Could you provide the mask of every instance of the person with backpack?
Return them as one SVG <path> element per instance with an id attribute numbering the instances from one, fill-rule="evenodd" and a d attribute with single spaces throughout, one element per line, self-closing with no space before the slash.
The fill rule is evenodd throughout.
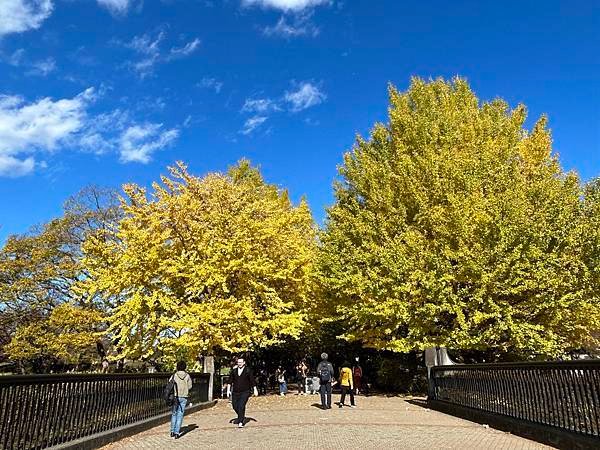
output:
<path id="1" fill-rule="evenodd" d="M 253 389 L 254 395 L 258 397 L 258 392 L 252 370 L 246 366 L 245 361 L 243 357 L 238 357 L 237 362 L 237 367 L 233 368 L 231 372 L 229 390 L 230 388 L 233 409 L 237 414 L 237 420 L 233 422 L 240 428 L 244 428 L 246 405 Z"/>
<path id="2" fill-rule="evenodd" d="M 347 393 L 349 393 L 351 406 L 353 409 L 355 406 L 354 395 L 353 388 L 354 390 L 353 373 L 349 363 L 345 362 L 340 370 L 340 378 L 341 396 L 339 406 L 340 409 L 344 406 L 344 403 Z"/>
<path id="3" fill-rule="evenodd" d="M 180 438 L 182 434 L 180 431 L 183 419 L 185 407 L 187 403 L 189 392 L 192 387 L 192 381 L 191 377 L 186 371 L 186 361 L 179 361 L 177 364 L 177 371 L 170 377 L 166 390 L 171 392 L 167 392 L 167 401 L 171 401 L 172 410 L 170 436 L 176 439 Z"/>
<path id="4" fill-rule="evenodd" d="M 322 353 L 321 356 L 322 361 L 318 364 L 317 369 L 317 373 L 319 377 L 320 384 L 320 388 L 321 402 L 322 409 L 331 409 L 331 404 L 332 386 L 334 375 L 334 370 L 332 364 L 328 361 L 328 357 L 327 353 Z"/>

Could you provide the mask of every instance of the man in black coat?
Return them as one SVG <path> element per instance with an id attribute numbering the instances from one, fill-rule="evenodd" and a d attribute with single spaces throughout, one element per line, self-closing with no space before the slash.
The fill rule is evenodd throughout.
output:
<path id="1" fill-rule="evenodd" d="M 254 391 L 254 395 L 258 396 L 255 380 L 251 369 L 246 366 L 243 356 L 237 359 L 237 367 L 234 367 L 231 372 L 229 388 L 231 392 L 232 405 L 234 410 L 238 416 L 236 422 L 240 428 L 244 427 L 246 405 L 252 391 Z"/>

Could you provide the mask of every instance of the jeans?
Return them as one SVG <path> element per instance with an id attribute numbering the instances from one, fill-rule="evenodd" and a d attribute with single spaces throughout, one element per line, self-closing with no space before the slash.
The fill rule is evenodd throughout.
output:
<path id="1" fill-rule="evenodd" d="M 280 382 L 279 385 L 279 389 L 280 393 L 284 393 L 283 394 L 287 393 L 287 383 L 285 382 Z"/>
<path id="2" fill-rule="evenodd" d="M 184 397 L 176 397 L 175 402 L 172 408 L 171 425 L 171 433 L 176 433 L 177 435 L 180 431 L 184 414 L 185 407 L 188 399 Z"/>
<path id="3" fill-rule="evenodd" d="M 246 409 L 246 405 L 250 396 L 250 391 L 243 392 L 232 392 L 232 406 L 234 410 L 237 414 L 237 423 L 244 423 Z"/>
<path id="4" fill-rule="evenodd" d="M 355 405 L 353 389 L 348 386 L 341 385 L 341 393 L 340 406 L 344 404 L 345 399 L 347 392 L 348 394 L 349 392 L 351 405 L 353 406 Z"/>
<path id="5" fill-rule="evenodd" d="M 320 387 L 321 404 L 323 409 L 327 408 L 331 408 L 331 403 L 332 387 L 331 382 L 327 382 L 329 383 L 321 384 Z"/>

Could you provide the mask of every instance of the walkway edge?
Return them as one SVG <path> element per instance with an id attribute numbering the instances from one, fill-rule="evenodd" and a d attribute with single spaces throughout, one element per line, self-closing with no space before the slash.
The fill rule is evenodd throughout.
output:
<path id="1" fill-rule="evenodd" d="M 600 448 L 600 439 L 595 437 L 583 435 L 575 432 L 568 432 L 561 429 L 550 426 L 513 418 L 511 417 L 466 407 L 442 401 L 434 400 L 428 400 L 428 405 L 431 409 L 481 424 L 486 424 L 493 428 L 555 447 L 563 449 L 575 449 L 579 450 L 596 449 Z"/>
<path id="2" fill-rule="evenodd" d="M 171 413 L 169 412 L 164 414 L 109 430 L 104 432 L 91 435 L 55 446 L 49 447 L 48 450 L 94 450 L 111 443 L 136 434 L 146 430 L 170 421 Z M 205 409 L 213 407 L 217 403 L 217 399 L 211 401 L 197 404 L 185 410 L 186 415 Z"/>

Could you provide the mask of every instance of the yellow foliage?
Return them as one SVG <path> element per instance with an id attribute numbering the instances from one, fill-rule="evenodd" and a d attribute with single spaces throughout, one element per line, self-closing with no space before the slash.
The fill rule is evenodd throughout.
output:
<path id="1" fill-rule="evenodd" d="M 117 340 L 121 356 L 153 358 L 164 354 L 163 360 L 171 360 L 177 355 L 194 355 L 219 349 L 233 352 L 276 343 L 284 336 L 298 336 L 304 324 L 305 308 L 311 292 L 310 279 L 315 251 L 315 228 L 307 205 L 303 200 L 298 207 L 292 205 L 286 193 L 264 182 L 258 171 L 243 160 L 226 175 L 214 173 L 201 178 L 190 175 L 182 163 L 169 169 L 169 175 L 153 185 L 151 193 L 136 185 L 124 186 L 126 197 L 122 203 L 125 216 L 116 229 L 100 231 L 85 242 L 83 263 L 90 275 L 79 288 L 92 296 L 99 295 L 110 302 L 109 332 Z"/>
<path id="2" fill-rule="evenodd" d="M 540 119 L 531 132 L 523 128 L 526 115 L 523 105 L 511 110 L 502 99 L 481 104 L 464 79 L 427 81 L 415 79 L 405 94 L 390 86 L 389 124 L 376 124 L 368 140 L 359 138 L 353 150 L 345 155 L 341 173 L 343 180 L 336 185 L 336 204 L 328 210 L 327 229 L 321 237 L 320 277 L 336 316 L 347 326 L 346 339 L 359 340 L 369 346 L 403 352 L 440 344 L 454 349 L 483 349 L 552 355 L 593 343 L 593 332 L 600 329 L 600 296 L 598 278 L 598 231 L 589 226 L 591 213 L 583 216 L 582 187 L 575 174 L 564 174 L 552 149 L 545 118 Z M 588 244 L 582 245 L 583 234 Z"/>
<path id="3" fill-rule="evenodd" d="M 93 361 L 96 356 L 96 343 L 102 334 L 99 330 L 103 320 L 103 314 L 95 309 L 78 307 L 69 303 L 63 303 L 53 309 L 49 317 L 18 327 L 9 344 L 3 348 L 6 353 L 12 360 L 31 360 L 42 357 L 54 358 L 68 364 L 74 364 Z"/>

